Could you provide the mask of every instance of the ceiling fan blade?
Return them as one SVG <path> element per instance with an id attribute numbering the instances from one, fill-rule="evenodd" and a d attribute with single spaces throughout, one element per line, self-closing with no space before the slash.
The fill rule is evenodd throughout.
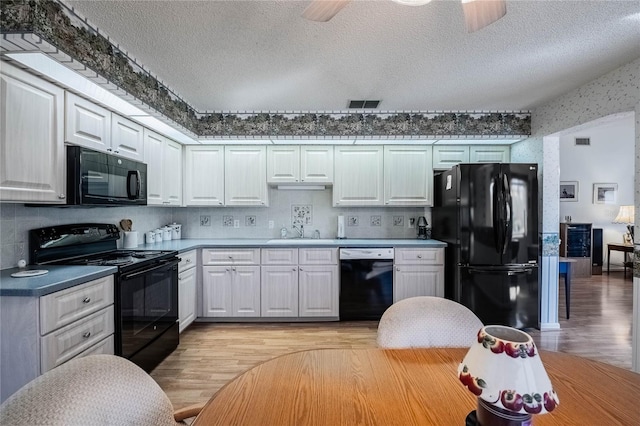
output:
<path id="1" fill-rule="evenodd" d="M 319 22 L 326 22 L 333 18 L 338 12 L 348 4 L 352 0 L 313 0 L 309 6 L 303 11 L 302 16 L 306 19 Z"/>
<path id="2" fill-rule="evenodd" d="M 506 0 L 462 0 L 466 26 L 469 33 L 479 30 L 503 17 L 506 13 Z"/>

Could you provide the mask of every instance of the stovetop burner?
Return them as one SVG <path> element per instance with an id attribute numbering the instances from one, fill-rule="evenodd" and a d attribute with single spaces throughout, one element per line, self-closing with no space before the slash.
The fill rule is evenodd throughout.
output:
<path id="1" fill-rule="evenodd" d="M 140 251 L 116 250 L 116 251 L 91 255 L 84 257 L 80 257 L 67 262 L 70 264 L 75 264 L 99 266 L 124 266 L 149 261 L 153 259 L 162 257 L 173 252 L 167 251 Z"/>

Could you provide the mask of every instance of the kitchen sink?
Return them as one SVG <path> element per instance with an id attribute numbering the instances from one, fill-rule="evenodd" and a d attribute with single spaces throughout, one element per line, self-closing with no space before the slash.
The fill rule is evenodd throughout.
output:
<path id="1" fill-rule="evenodd" d="M 305 239 L 299 238 L 292 238 L 290 239 L 276 239 L 268 240 L 267 243 L 271 245 L 293 245 L 291 246 L 298 245 L 319 245 L 330 244 L 335 240 L 329 239 L 319 239 L 303 238 Z"/>

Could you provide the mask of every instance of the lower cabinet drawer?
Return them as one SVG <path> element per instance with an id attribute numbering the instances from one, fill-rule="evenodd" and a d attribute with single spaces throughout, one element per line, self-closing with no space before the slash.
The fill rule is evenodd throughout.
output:
<path id="1" fill-rule="evenodd" d="M 97 343 L 88 349 L 82 352 L 73 358 L 78 358 L 91 355 L 95 355 L 104 354 L 113 355 L 115 351 L 114 342 L 114 335 L 112 334 L 105 339 Z"/>
<path id="2" fill-rule="evenodd" d="M 109 276 L 97 279 L 84 284 L 50 294 L 40 298 L 40 324 L 41 329 L 40 333 L 43 335 L 85 317 L 89 314 L 96 312 L 114 303 L 114 279 L 113 274 Z"/>
<path id="3" fill-rule="evenodd" d="M 48 334 L 41 337 L 41 374 L 69 360 L 114 333 L 114 313 L 113 304 L 106 308 Z"/>

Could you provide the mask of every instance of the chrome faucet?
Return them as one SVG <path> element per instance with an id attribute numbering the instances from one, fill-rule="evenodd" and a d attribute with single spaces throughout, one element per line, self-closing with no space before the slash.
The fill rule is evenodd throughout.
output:
<path id="1" fill-rule="evenodd" d="M 299 239 L 300 238 L 304 238 L 304 228 L 301 224 L 299 228 L 294 225 L 292 225 L 292 228 L 296 231 L 297 231 Z"/>

